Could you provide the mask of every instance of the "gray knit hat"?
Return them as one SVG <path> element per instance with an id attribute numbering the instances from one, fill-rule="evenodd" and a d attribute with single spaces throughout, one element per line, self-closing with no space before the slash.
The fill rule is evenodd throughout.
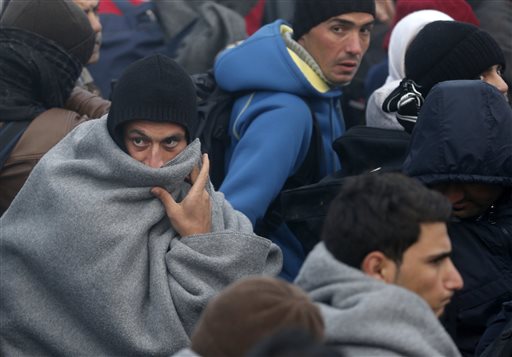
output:
<path id="1" fill-rule="evenodd" d="M 300 39 L 305 34 L 309 32 L 312 28 L 325 21 L 331 18 L 342 14 L 354 12 L 360 12 L 369 13 L 375 17 L 375 0 L 297 0 L 295 3 L 295 10 L 293 22 L 294 38 L 296 40 Z"/>
<path id="2" fill-rule="evenodd" d="M 77 57 L 82 64 L 86 64 L 90 58 L 94 48 L 95 38 L 95 34 L 86 15 L 82 9 L 72 1 L 58 0 L 11 0 L 0 19 L 0 26 L 5 27 L 23 29 L 37 34 L 55 42 L 63 48 L 69 53 Z"/>
<path id="3" fill-rule="evenodd" d="M 137 120 L 145 120 L 159 122 L 170 122 L 182 125 L 187 133 L 187 140 L 190 141 L 190 136 L 195 133 L 198 124 L 196 90 L 191 78 L 181 66 L 169 57 L 161 54 L 156 54 L 136 61 L 127 67 L 116 84 L 111 97 L 112 104 L 107 119 L 107 126 L 111 136 L 121 149 L 125 150 L 123 135 L 123 125 L 130 121 Z"/>

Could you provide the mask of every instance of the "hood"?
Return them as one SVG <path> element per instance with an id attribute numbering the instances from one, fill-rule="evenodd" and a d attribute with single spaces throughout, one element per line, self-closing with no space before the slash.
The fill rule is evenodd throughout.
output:
<path id="1" fill-rule="evenodd" d="M 340 262 L 328 251 L 322 241 L 308 255 L 295 282 L 299 287 L 303 289 L 320 308 L 325 325 L 326 344 L 336 348 L 346 356 L 460 356 L 456 347 L 427 303 L 418 295 L 397 285 L 384 283 Z"/>
<path id="2" fill-rule="evenodd" d="M 284 37 L 290 38 L 293 31 L 282 19 L 261 28 L 252 36 L 238 45 L 228 49 L 221 53 L 216 61 L 214 68 L 216 80 L 223 89 L 229 91 L 252 91 L 256 90 L 284 92 L 307 97 L 335 97 L 341 95 L 341 90 L 331 88 L 312 68 L 305 60 L 301 59 L 297 53 L 287 47 L 286 42 L 290 43 L 291 39 L 284 40 Z M 301 47 L 295 41 L 294 46 Z"/>
<path id="3" fill-rule="evenodd" d="M 389 61 L 388 66 L 388 70 L 389 74 L 386 80 L 386 84 L 396 80 L 400 80 L 405 77 L 405 54 L 409 45 L 423 27 L 430 22 L 442 20 L 447 21 L 453 21 L 453 18 L 440 11 L 434 10 L 419 10 L 408 15 L 398 22 L 394 28 L 391 34 L 388 52 Z"/>
<path id="4" fill-rule="evenodd" d="M 445 81 L 435 86 L 429 94 L 421 110 L 414 130 L 406 159 L 402 169 L 407 175 L 415 177 L 428 185 L 448 181 L 454 182 L 496 184 L 512 187 L 512 109 L 503 96 L 495 87 L 478 80 Z"/>

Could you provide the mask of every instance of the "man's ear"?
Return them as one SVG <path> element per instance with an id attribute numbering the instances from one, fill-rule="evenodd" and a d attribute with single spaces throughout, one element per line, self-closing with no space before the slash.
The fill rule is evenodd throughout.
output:
<path id="1" fill-rule="evenodd" d="M 361 264 L 361 270 L 366 274 L 374 278 L 382 281 L 386 283 L 393 283 L 395 279 L 397 268 L 396 263 L 390 259 L 385 256 L 381 251 L 373 251 L 366 255 Z"/>

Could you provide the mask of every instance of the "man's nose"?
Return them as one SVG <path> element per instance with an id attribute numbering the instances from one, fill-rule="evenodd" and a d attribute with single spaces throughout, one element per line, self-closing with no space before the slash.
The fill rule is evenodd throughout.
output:
<path id="1" fill-rule="evenodd" d="M 504 79 L 501 76 L 497 75 L 496 76 L 495 83 L 492 84 L 502 93 L 506 96 L 508 92 L 509 87 L 508 86 Z"/>
<path id="2" fill-rule="evenodd" d="M 463 278 L 462 277 L 453 263 L 451 259 L 449 261 L 449 265 L 447 273 L 447 277 L 445 281 L 445 287 L 449 290 L 454 291 L 462 289 L 464 284 L 463 282 Z"/>
<path id="3" fill-rule="evenodd" d="M 347 39 L 346 47 L 346 51 L 351 54 L 356 55 L 361 55 L 363 50 L 362 41 L 362 40 L 359 34 L 359 31 L 352 31 Z"/>
<path id="4" fill-rule="evenodd" d="M 149 166 L 153 168 L 160 168 L 162 167 L 164 163 L 161 150 L 158 146 L 153 146 L 150 151 L 145 162 L 147 166 Z"/>

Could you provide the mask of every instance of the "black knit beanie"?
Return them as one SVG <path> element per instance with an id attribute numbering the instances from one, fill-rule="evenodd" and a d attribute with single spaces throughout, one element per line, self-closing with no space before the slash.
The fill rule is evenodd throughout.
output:
<path id="1" fill-rule="evenodd" d="M 477 79 L 479 75 L 490 67 L 498 64 L 505 68 L 505 58 L 503 52 L 496 41 L 486 32 L 471 24 L 451 21 L 435 21 L 425 26 L 411 43 L 406 53 L 405 60 L 406 77 L 414 81 L 419 87 L 419 91 L 425 96 L 435 84 L 446 80 Z"/>
<path id="2" fill-rule="evenodd" d="M 107 119 L 107 125 L 110 135 L 120 148 L 126 151 L 123 138 L 123 125 L 129 121 L 138 120 L 144 120 L 158 122 L 168 122 L 180 124 L 185 128 L 189 142 L 191 133 L 195 133 L 198 124 L 196 90 L 191 78 L 183 68 L 173 60 L 165 55 L 155 54 L 139 60 L 127 67 L 117 82 L 111 97 L 112 104 Z"/>
<path id="3" fill-rule="evenodd" d="M 55 42 L 63 48 L 69 53 L 77 57 L 82 64 L 86 64 L 90 58 L 94 48 L 95 38 L 95 34 L 86 15 L 82 9 L 72 1 L 60 0 L 11 0 L 0 19 L 0 26 L 23 29 L 37 34 Z"/>
<path id="4" fill-rule="evenodd" d="M 295 9 L 293 21 L 294 39 L 297 40 L 310 31 L 314 27 L 323 22 L 331 18 L 345 13 L 360 12 L 369 13 L 375 17 L 375 0 L 297 0 L 295 3 Z"/>

